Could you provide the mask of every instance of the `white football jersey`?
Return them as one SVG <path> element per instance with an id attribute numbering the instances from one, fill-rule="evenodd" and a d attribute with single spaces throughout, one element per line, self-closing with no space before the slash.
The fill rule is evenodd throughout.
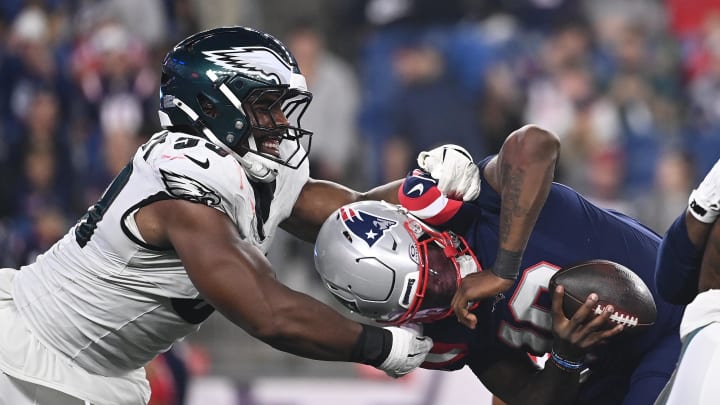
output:
<path id="1" fill-rule="evenodd" d="M 280 222 L 289 216 L 297 198 L 309 175 L 307 160 L 296 170 L 282 166 L 274 184 L 264 197 L 258 196 L 239 162 L 216 146 L 202 138 L 185 134 L 164 131 L 157 134 L 137 151 L 131 163 L 116 177 L 99 200 L 67 235 L 33 263 L 22 268 L 15 277 L 12 294 L 18 311 L 32 333 L 43 343 L 91 373 L 107 376 L 119 376 L 142 367 L 159 353 L 165 351 L 177 340 L 196 330 L 213 310 L 202 300 L 174 251 L 155 248 L 144 242 L 137 231 L 133 216 L 139 208 L 163 199 L 183 199 L 207 205 L 225 213 L 233 222 L 243 238 L 266 253 Z M 292 148 L 285 148 L 282 143 L 281 154 Z"/>

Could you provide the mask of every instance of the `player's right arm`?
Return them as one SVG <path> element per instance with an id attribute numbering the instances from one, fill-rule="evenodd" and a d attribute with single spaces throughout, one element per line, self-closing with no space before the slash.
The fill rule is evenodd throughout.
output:
<path id="1" fill-rule="evenodd" d="M 534 125 L 527 125 L 511 133 L 506 139 L 498 155 L 490 160 L 484 168 L 484 176 L 487 182 L 484 186 L 490 186 L 500 194 L 501 200 L 498 235 L 499 246 L 495 262 L 490 266 L 490 270 L 476 273 L 464 278 L 453 299 L 452 305 L 459 322 L 473 329 L 478 321 L 468 309 L 470 302 L 491 297 L 510 288 L 518 274 L 523 254 L 540 212 L 549 194 L 560 149 L 560 142 L 555 134 Z"/>
<path id="2" fill-rule="evenodd" d="M 155 227 L 143 233 L 146 239 L 150 237 L 161 246 L 172 247 L 178 254 L 191 280 L 203 297 L 225 316 L 253 336 L 279 349 L 307 357 L 324 360 L 350 360 L 351 351 L 361 332 L 361 325 L 346 319 L 330 308 L 306 295 L 293 291 L 276 280 L 270 264 L 261 251 L 242 239 L 232 222 L 223 212 L 204 205 L 177 199 L 154 202 L 143 209 L 137 222 Z"/>
<path id="3" fill-rule="evenodd" d="M 396 328 L 383 328 L 359 324 L 343 317 L 331 308 L 307 295 L 292 290 L 276 280 L 269 262 L 260 250 L 243 240 L 229 217 L 219 210 L 200 204 L 179 199 L 171 199 L 156 202 L 140 210 L 137 219 L 141 232 L 146 241 L 155 246 L 175 249 L 189 276 L 202 297 L 229 319 L 251 335 L 280 350 L 308 358 L 333 361 L 351 361 L 374 365 L 394 377 L 408 372 L 418 366 L 432 346 L 432 341 Z"/>
<path id="4" fill-rule="evenodd" d="M 392 203 L 398 203 L 397 191 L 400 186 L 402 180 L 393 181 L 364 192 L 359 192 L 337 183 L 323 180 L 318 180 L 310 178 L 303 187 L 299 196 L 293 208 L 291 216 L 282 223 L 281 227 L 286 231 L 306 242 L 314 243 L 321 227 L 325 220 L 336 210 L 342 206 L 354 202 L 368 200 L 382 200 Z"/>
<path id="5" fill-rule="evenodd" d="M 581 372 L 584 368 L 583 359 L 588 351 L 595 345 L 621 332 L 622 325 L 610 326 L 609 318 L 614 309 L 606 308 L 602 314 L 595 316 L 592 309 L 597 305 L 597 295 L 591 294 L 570 319 L 565 317 L 562 309 L 563 289 L 559 285 L 553 293 L 553 350 L 543 369 L 538 369 L 523 350 L 508 351 L 505 356 L 488 367 L 482 369 L 471 361 L 470 366 L 486 387 L 496 396 L 508 404 L 555 404 L 573 400 L 577 395 L 580 385 Z"/>

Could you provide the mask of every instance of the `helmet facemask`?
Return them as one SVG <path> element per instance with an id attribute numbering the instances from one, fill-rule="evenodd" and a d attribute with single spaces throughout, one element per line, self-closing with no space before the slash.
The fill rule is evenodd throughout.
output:
<path id="1" fill-rule="evenodd" d="M 297 169 L 307 157 L 307 153 L 300 143 L 301 138 L 313 134 L 301 127 L 300 120 L 312 98 L 294 57 L 282 43 L 270 35 L 246 27 L 223 27 L 196 34 L 183 40 L 168 53 L 163 62 L 163 76 L 160 95 L 161 101 L 159 113 L 162 127 L 172 130 L 195 133 L 205 137 L 238 160 L 253 180 L 270 183 L 277 175 L 281 165 Z"/>
<path id="2" fill-rule="evenodd" d="M 307 157 L 310 149 L 310 140 L 307 149 L 303 148 L 300 141 L 304 135 L 311 139 L 312 132 L 301 127 L 300 121 L 312 99 L 311 92 L 291 88 L 287 85 L 262 85 L 250 90 L 241 101 L 236 95 L 236 90 L 241 90 L 249 79 L 238 74 L 223 77 L 207 72 L 216 87 L 229 102 L 222 106 L 223 111 L 230 111 L 233 117 L 229 119 L 216 111 L 212 114 L 205 113 L 206 119 L 214 121 L 234 122 L 232 130 L 223 135 L 214 131 L 210 139 L 215 143 L 213 136 L 223 145 L 237 145 L 227 150 L 238 160 L 254 179 L 263 182 L 271 182 L 276 178 L 280 165 L 297 169 Z M 282 142 L 293 142 L 295 147 L 279 149 Z M 244 134 L 238 142 L 237 133 Z"/>
<path id="3" fill-rule="evenodd" d="M 243 159 L 251 162 L 258 158 L 266 159 L 274 163 L 265 162 L 265 166 L 277 168 L 277 165 L 284 165 L 296 169 L 305 159 L 310 148 L 312 132 L 302 128 L 300 121 L 313 97 L 310 93 L 289 88 L 285 86 L 279 86 L 275 88 L 259 88 L 250 92 L 242 104 L 245 115 L 250 126 L 250 133 L 246 141 L 237 146 Z M 293 142 L 295 147 L 280 150 L 280 143 Z M 309 137 L 307 152 L 302 148 L 301 141 L 303 137 Z"/>
<path id="4" fill-rule="evenodd" d="M 451 301 L 461 282 L 463 277 L 481 268 L 474 254 L 462 237 L 449 231 L 439 232 L 408 214 L 408 220 L 403 224 L 407 231 L 413 238 L 418 254 L 418 272 L 408 274 L 404 284 L 403 299 L 399 304 L 407 310 L 394 318 L 386 321 L 393 324 L 400 324 L 408 322 L 415 322 L 428 323 L 448 317 L 452 314 Z M 418 277 L 414 282 L 408 282 L 408 278 Z"/>
<path id="5" fill-rule="evenodd" d="M 409 322 L 431 322 L 451 315 L 451 301 L 463 277 L 480 269 L 479 263 L 463 238 L 449 231 L 440 232 L 423 223 L 401 206 L 379 201 L 366 200 L 348 204 L 340 208 L 326 219 L 317 236 L 314 253 L 316 269 L 329 293 L 350 310 L 375 321 L 387 324 L 401 324 Z"/>

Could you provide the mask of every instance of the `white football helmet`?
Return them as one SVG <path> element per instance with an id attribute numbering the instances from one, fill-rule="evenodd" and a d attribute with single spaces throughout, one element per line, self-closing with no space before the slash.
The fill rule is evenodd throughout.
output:
<path id="1" fill-rule="evenodd" d="M 443 232 L 434 229 L 410 214 L 401 206 L 379 201 L 364 201 L 346 205 L 334 212 L 324 223 L 317 238 L 314 255 L 316 268 L 329 292 L 352 311 L 382 323 L 400 324 L 408 322 L 429 322 L 447 317 L 452 313 L 450 306 L 451 300 L 463 277 L 480 269 L 479 263 L 463 238 L 449 231 Z"/>

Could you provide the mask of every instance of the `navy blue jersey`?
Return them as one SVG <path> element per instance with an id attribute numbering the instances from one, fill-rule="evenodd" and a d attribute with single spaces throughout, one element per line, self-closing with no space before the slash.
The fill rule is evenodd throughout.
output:
<path id="1" fill-rule="evenodd" d="M 661 297 L 667 301 L 676 304 L 687 304 L 693 301 L 698 292 L 698 286 L 704 250 L 694 245 L 689 238 L 684 211 L 673 223 L 667 231 L 659 249 L 656 275 L 656 286 Z"/>
<path id="2" fill-rule="evenodd" d="M 604 403 L 622 403 L 651 404 L 672 373 L 679 354 L 680 344 L 678 328 L 684 307 L 670 305 L 658 297 L 654 285 L 654 270 L 660 237 L 628 216 L 595 206 L 569 187 L 553 182 L 549 195 L 533 230 L 523 256 L 520 274 L 511 289 L 494 300 L 487 300 L 473 311 L 478 317 L 478 327 L 473 331 L 458 323 L 454 317 L 426 325 L 425 333 L 434 339 L 435 346 L 423 367 L 452 370 L 468 365 L 478 375 L 510 351 L 521 351 L 540 356 L 552 348 L 551 295 L 548 288 L 550 277 L 560 268 L 590 259 L 606 259 L 622 264 L 637 273 L 654 293 L 658 313 L 656 324 L 641 331 L 627 330 L 593 353 L 597 359 L 590 362 L 591 376 L 583 386 L 581 396 L 588 398 L 603 398 Z M 498 247 L 498 228 L 500 208 L 500 195 L 490 187 L 483 177 L 482 191 L 475 201 L 463 204 L 463 208 L 453 207 L 454 217 L 449 223 L 462 224 L 462 232 L 483 267 L 490 267 L 494 262 Z M 489 158 L 479 164 L 482 173 Z M 413 184 L 406 184 L 403 189 L 409 191 Z"/>

